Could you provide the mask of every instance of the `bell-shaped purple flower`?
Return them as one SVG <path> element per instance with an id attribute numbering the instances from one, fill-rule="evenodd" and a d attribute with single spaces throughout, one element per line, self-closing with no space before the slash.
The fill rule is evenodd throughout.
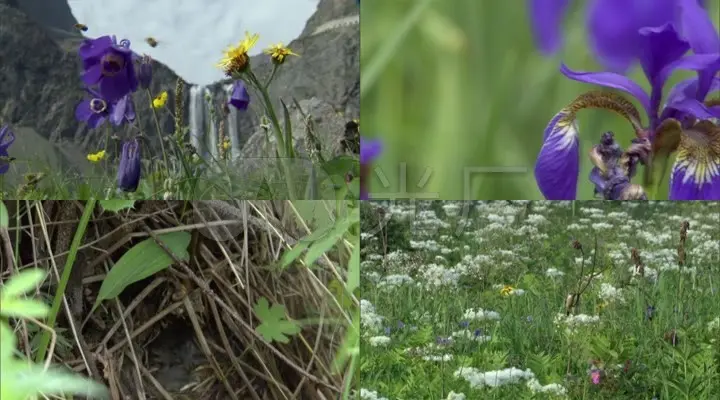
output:
<path id="1" fill-rule="evenodd" d="M 360 141 L 360 200 L 369 200 L 368 181 L 370 173 L 371 163 L 381 154 L 383 146 L 381 140 L 365 139 L 361 136 Z"/>
<path id="2" fill-rule="evenodd" d="M 137 75 L 140 87 L 144 89 L 148 89 L 151 83 L 152 79 L 152 60 L 148 55 L 141 57 L 138 69 Z"/>
<path id="3" fill-rule="evenodd" d="M 10 164 L 10 162 L 8 150 L 14 141 L 15 137 L 14 133 L 9 129 L 9 126 L 5 125 L 0 128 L 0 174 L 4 174 L 8 172 Z"/>
<path id="4" fill-rule="evenodd" d="M 115 36 L 103 36 L 96 39 L 86 39 L 80 47 L 78 53 L 82 60 L 84 71 L 82 75 L 83 82 L 88 86 L 98 85 L 98 90 L 107 101 L 115 101 L 128 94 L 137 90 L 138 81 L 133 63 L 133 54 L 130 48 L 130 42 L 125 39 L 117 43 Z"/>
<path id="5" fill-rule="evenodd" d="M 75 115 L 78 121 L 86 122 L 90 128 L 95 129 L 102 125 L 108 118 L 114 125 L 119 126 L 126 122 L 131 122 L 135 120 L 135 114 L 134 107 L 130 94 L 126 95 L 114 102 L 110 102 L 103 98 L 99 92 L 93 89 L 87 88 L 86 90 L 90 96 L 76 106 Z"/>
<path id="6" fill-rule="evenodd" d="M 136 138 L 123 143 L 119 166 L 117 176 L 117 185 L 120 190 L 127 192 L 136 192 L 139 183 L 141 172 L 140 144 Z"/>
<path id="7" fill-rule="evenodd" d="M 243 111 L 247 110 L 250 102 L 250 97 L 248 91 L 244 82 L 238 79 L 233 82 L 233 88 L 231 96 L 227 103 L 233 106 L 239 110 Z"/>

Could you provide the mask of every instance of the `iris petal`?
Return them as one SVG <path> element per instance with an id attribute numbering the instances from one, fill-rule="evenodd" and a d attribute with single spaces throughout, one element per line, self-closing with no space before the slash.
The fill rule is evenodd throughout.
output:
<path id="1" fill-rule="evenodd" d="M 588 6 L 587 11 L 587 22 L 589 30 L 589 39 L 595 53 L 606 68 L 614 72 L 623 73 L 630 67 L 645 50 L 642 44 L 643 40 L 639 32 L 640 28 L 661 26 L 673 20 L 677 0 L 592 0 Z"/>
<path id="2" fill-rule="evenodd" d="M 682 137 L 675 163 L 671 172 L 670 187 L 670 200 L 720 200 L 720 128 L 707 121 L 701 121 L 692 128 L 685 131 Z"/>
<path id="3" fill-rule="evenodd" d="M 571 79 L 578 81 L 607 87 L 624 91 L 630 94 L 638 100 L 646 111 L 650 111 L 650 98 L 643 88 L 629 78 L 619 74 L 608 72 L 582 72 L 570 70 L 565 64 L 561 64 L 560 72 Z"/>
<path id="4" fill-rule="evenodd" d="M 562 46 L 562 39 L 561 32 L 563 19 L 568 9 L 569 0 L 530 0 L 529 4 L 531 23 L 534 35 L 538 47 L 544 54 L 551 54 L 556 52 Z"/>
<path id="5" fill-rule="evenodd" d="M 579 145 L 577 124 L 569 110 L 564 109 L 551 120 L 544 132 L 544 142 L 537 160 L 535 168 L 535 175 L 538 186 L 545 198 L 549 200 L 574 200 L 577 195 L 577 185 L 579 173 Z"/>
<path id="6" fill-rule="evenodd" d="M 581 110 L 589 108 L 598 108 L 613 111 L 629 121 L 635 130 L 638 137 L 645 137 L 646 133 L 641 126 L 639 113 L 635 106 L 625 98 L 615 93 L 608 92 L 593 91 L 581 95 L 555 115 L 544 131 L 543 145 L 538 156 L 535 168 L 535 176 L 539 188 L 547 200 L 559 200 L 576 199 L 577 183 L 579 172 L 579 149 L 578 130 L 576 122 L 576 114 Z"/>

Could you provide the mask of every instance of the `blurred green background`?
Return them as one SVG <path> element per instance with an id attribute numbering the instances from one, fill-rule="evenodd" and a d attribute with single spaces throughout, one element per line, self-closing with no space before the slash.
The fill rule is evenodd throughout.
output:
<path id="1" fill-rule="evenodd" d="M 567 79 L 558 72 L 561 59 L 573 70 L 600 71 L 588 48 L 583 25 L 586 1 L 577 1 L 565 21 L 564 50 L 552 59 L 537 53 L 531 34 L 526 0 L 361 0 L 361 123 L 363 136 L 383 138 L 386 150 L 374 166 L 380 171 L 372 174 L 370 198 L 506 199 L 543 199 L 534 180 L 534 163 L 542 143 L 543 130 L 554 115 L 581 93 L 598 87 Z M 612 130 L 624 148 L 629 145 L 633 132 L 629 124 L 611 112 L 585 109 L 580 115 L 581 165 L 578 199 L 593 199 L 593 187 L 587 178 L 592 168 L 586 153 L 604 131 Z M 480 167 L 489 168 L 509 167 L 516 172 L 467 172 Z M 666 88 L 666 93 L 675 82 L 695 75 L 678 71 Z M 649 87 L 638 67 L 630 75 L 645 87 Z M 658 199 L 667 199 L 667 176 L 658 193 Z M 716 24 L 720 10 L 714 0 L 710 11 Z M 640 184 L 641 170 L 635 181 Z"/>

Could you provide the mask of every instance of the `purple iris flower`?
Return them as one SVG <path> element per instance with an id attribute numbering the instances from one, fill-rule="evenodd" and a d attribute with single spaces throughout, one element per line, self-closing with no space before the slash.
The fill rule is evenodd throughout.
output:
<path id="1" fill-rule="evenodd" d="M 248 108 L 250 101 L 250 97 L 247 89 L 244 82 L 241 80 L 235 80 L 233 83 L 233 88 L 231 96 L 229 100 L 228 99 L 228 104 L 232 105 L 239 110 L 244 111 Z"/>
<path id="2" fill-rule="evenodd" d="M 82 60 L 84 71 L 82 77 L 84 83 L 88 86 L 98 85 L 98 89 L 104 99 L 115 101 L 128 94 L 137 90 L 139 84 L 133 62 L 133 54 L 130 48 L 130 42 L 125 39 L 118 43 L 115 36 L 103 36 L 96 39 L 86 39 L 80 47 L 78 53 Z"/>
<path id="3" fill-rule="evenodd" d="M 369 195 L 367 181 L 369 179 L 370 171 L 370 164 L 382 153 L 382 142 L 378 140 L 368 139 L 363 139 L 361 136 L 360 141 L 360 200 L 369 200 Z"/>
<path id="4" fill-rule="evenodd" d="M 592 50 L 600 62 L 607 70 L 623 73 L 645 53 L 644 40 L 640 30 L 645 27 L 658 27 L 670 22 L 678 22 L 678 5 L 685 0 L 590 0 L 587 5 L 585 18 L 588 29 L 588 37 Z M 553 54 L 563 46 L 561 31 L 571 0 L 529 0 L 529 10 L 531 26 L 538 47 L 544 54 Z M 692 0 L 697 7 L 699 0 Z M 704 5 L 704 1 L 699 1 L 700 6 Z"/>
<path id="5" fill-rule="evenodd" d="M 547 199 L 576 199 L 579 170 L 579 150 L 578 129 L 575 121 L 577 112 L 586 108 L 600 108 L 614 111 L 629 121 L 637 136 L 627 150 L 622 150 L 611 135 L 604 134 L 599 145 L 594 146 L 589 156 L 595 166 L 589 177 L 596 187 L 595 191 L 606 199 L 644 199 L 645 195 L 641 187 L 630 183 L 638 164 L 647 165 L 650 170 L 645 177 L 645 186 L 651 186 L 652 170 L 661 165 L 674 152 L 678 152 L 670 177 L 670 200 L 720 200 L 720 127 L 711 120 L 720 117 L 720 110 L 714 102 L 704 102 L 709 93 L 720 89 L 720 78 L 716 77 L 720 67 L 720 39 L 705 9 L 695 0 L 656 0 L 652 8 L 656 14 L 655 19 L 648 19 L 647 15 L 638 17 L 631 29 L 624 31 L 627 37 L 615 36 L 614 43 L 620 43 L 616 60 L 638 61 L 652 87 L 649 94 L 638 84 L 622 74 L 611 72 L 580 72 L 571 70 L 563 64 L 560 70 L 568 78 L 626 92 L 639 101 L 648 119 L 648 125 L 642 125 L 640 113 L 625 97 L 609 92 L 591 92 L 583 94 L 553 117 L 544 132 L 544 143 L 537 160 L 535 174 L 539 188 Z M 674 70 L 694 70 L 699 76 L 672 87 L 662 107 L 664 85 Z M 593 1 L 591 9 L 598 15 L 618 15 L 621 21 L 630 21 L 623 12 L 619 12 L 617 0 Z M 644 0 L 626 0 L 621 4 L 631 10 L 649 5 Z M 668 10 L 655 10 L 667 2 Z M 618 21 L 609 18 L 606 25 L 612 25 Z M 660 21 L 661 25 L 643 25 Z M 633 44 L 622 51 L 626 42 Z M 694 54 L 686 55 L 692 49 Z"/>
<path id="6" fill-rule="evenodd" d="M 136 191 L 139 183 L 141 171 L 140 144 L 136 138 L 123 143 L 119 166 L 117 176 L 117 184 L 119 189 L 126 192 L 132 192 Z"/>
<path id="7" fill-rule="evenodd" d="M 8 128 L 10 127 L 6 125 L 0 128 L 0 174 L 4 174 L 8 172 L 10 164 L 10 160 L 8 150 L 14 141 L 15 137 L 14 133 Z"/>
<path id="8" fill-rule="evenodd" d="M 93 89 L 87 88 L 86 90 L 91 96 L 77 105 L 75 113 L 76 119 L 87 123 L 90 127 L 94 129 L 102 125 L 108 118 L 114 125 L 119 126 L 126 122 L 130 122 L 134 121 L 136 116 L 133 103 L 130 94 L 124 96 L 114 102 L 110 102 L 104 99 L 99 92 Z"/>

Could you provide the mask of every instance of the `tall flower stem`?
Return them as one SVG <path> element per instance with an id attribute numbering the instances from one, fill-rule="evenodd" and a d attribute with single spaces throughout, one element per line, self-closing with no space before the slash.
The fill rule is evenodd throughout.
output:
<path id="1" fill-rule="evenodd" d="M 265 82 L 264 86 L 263 86 L 266 91 L 273 79 L 274 78 L 279 66 L 278 64 L 273 64 L 273 68 L 270 74 Z"/>
<path id="2" fill-rule="evenodd" d="M 164 146 L 163 139 L 163 135 L 159 124 L 159 120 L 157 114 L 155 110 L 152 106 L 153 102 L 153 97 L 149 89 L 146 89 L 147 97 L 148 95 L 149 102 L 158 134 L 159 139 L 164 163 L 166 170 L 169 169 L 169 166 L 166 153 Z M 165 178 L 164 174 L 160 177 Z"/>
<path id="3" fill-rule="evenodd" d="M 250 81 L 259 91 L 263 99 L 264 105 L 271 122 L 279 151 L 280 158 L 283 168 L 290 200 L 296 200 L 294 182 L 291 167 L 289 163 L 290 152 L 285 143 L 280 125 L 269 95 L 266 88 L 262 85 L 252 71 L 248 70 L 246 73 Z M 287 145 L 291 147 L 291 143 Z"/>

